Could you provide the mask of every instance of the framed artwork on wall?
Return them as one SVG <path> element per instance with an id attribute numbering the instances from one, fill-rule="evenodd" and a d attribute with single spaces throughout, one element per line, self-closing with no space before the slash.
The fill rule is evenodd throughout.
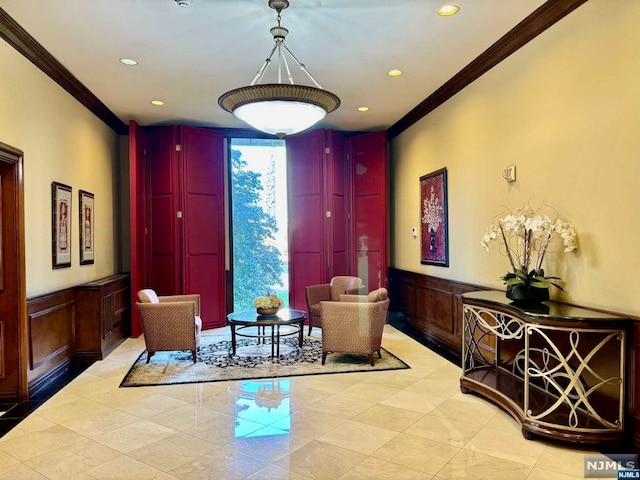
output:
<path id="1" fill-rule="evenodd" d="M 94 223 L 95 218 L 94 211 L 94 195 L 84 190 L 79 190 L 79 217 L 80 243 L 80 265 L 94 264 Z"/>
<path id="2" fill-rule="evenodd" d="M 52 184 L 52 265 L 53 269 L 71 267 L 71 221 L 72 191 L 71 187 L 54 181 Z"/>
<path id="3" fill-rule="evenodd" d="M 444 168 L 420 177 L 420 200 L 421 222 L 421 264 L 449 267 L 448 236 L 447 182 L 447 170 Z"/>

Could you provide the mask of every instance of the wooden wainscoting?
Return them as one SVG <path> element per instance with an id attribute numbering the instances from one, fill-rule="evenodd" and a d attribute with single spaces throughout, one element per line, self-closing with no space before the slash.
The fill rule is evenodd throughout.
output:
<path id="1" fill-rule="evenodd" d="M 461 344 L 462 294 L 470 291 L 485 290 L 486 287 L 448 280 L 393 268 L 389 268 L 389 287 L 391 323 L 412 335 L 429 342 L 434 342 L 443 347 L 455 356 L 460 356 Z"/>
<path id="2" fill-rule="evenodd" d="M 35 297 L 27 300 L 27 317 L 28 327 L 27 331 L 28 359 L 28 370 L 27 375 L 29 391 L 36 391 L 44 384 L 58 376 L 68 365 L 74 352 L 75 344 L 75 294 L 74 289 L 70 288 Z"/>
<path id="3" fill-rule="evenodd" d="M 389 267 L 390 323 L 428 345 L 436 344 L 450 353 L 452 357 L 461 357 L 462 294 L 470 291 L 487 290 L 487 287 L 448 280 Z M 625 421 L 628 440 L 626 453 L 640 453 L 640 319 L 632 317 L 617 312 L 598 310 L 607 313 L 630 318 L 627 345 L 627 413 Z M 494 345 L 486 345 L 487 350 L 491 351 Z"/>
<path id="4" fill-rule="evenodd" d="M 627 425 L 630 432 L 631 442 L 635 449 L 635 453 L 640 453 L 640 319 L 633 319 L 633 325 L 629 337 L 628 360 L 627 364 L 628 392 L 628 410 Z"/>
<path id="5" fill-rule="evenodd" d="M 102 359 L 128 336 L 131 328 L 129 274 L 119 274 L 86 284 L 41 295 L 27 299 L 27 319 L 28 323 L 27 336 L 28 355 L 27 376 L 30 396 L 37 392 L 65 371 L 71 362 L 90 362 Z"/>

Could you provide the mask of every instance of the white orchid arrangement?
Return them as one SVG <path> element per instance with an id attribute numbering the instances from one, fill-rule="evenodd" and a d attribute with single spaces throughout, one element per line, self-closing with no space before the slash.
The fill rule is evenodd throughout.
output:
<path id="1" fill-rule="evenodd" d="M 254 307 L 263 309 L 280 308 L 284 307 L 284 301 L 274 294 L 269 295 L 257 297 L 253 302 Z"/>
<path id="2" fill-rule="evenodd" d="M 577 237 L 574 225 L 557 217 L 552 220 L 548 215 L 539 214 L 540 209 L 535 210 L 530 207 L 523 207 L 505 216 L 489 226 L 483 237 L 481 244 L 488 252 L 490 242 L 502 240 L 513 271 L 501 277 L 508 288 L 515 285 L 526 285 L 538 288 L 548 288 L 552 285 L 562 290 L 561 286 L 549 280 L 559 280 L 560 277 L 546 276 L 542 266 L 543 260 L 553 238 L 556 234 L 562 238 L 565 253 L 577 249 Z"/>

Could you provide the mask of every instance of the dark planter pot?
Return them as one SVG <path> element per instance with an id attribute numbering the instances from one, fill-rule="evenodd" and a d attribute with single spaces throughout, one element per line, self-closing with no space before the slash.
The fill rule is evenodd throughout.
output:
<path id="1" fill-rule="evenodd" d="M 507 287 L 506 294 L 507 298 L 511 299 L 514 303 L 524 305 L 533 305 L 538 304 L 546 300 L 549 300 L 549 288 L 539 288 L 530 286 L 530 285 L 517 284 Z"/>

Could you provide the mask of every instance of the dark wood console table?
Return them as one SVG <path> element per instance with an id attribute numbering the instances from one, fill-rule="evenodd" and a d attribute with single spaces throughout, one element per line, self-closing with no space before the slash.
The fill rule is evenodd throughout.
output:
<path id="1" fill-rule="evenodd" d="M 462 393 L 474 392 L 496 402 L 521 423 L 523 435 L 528 438 L 538 435 L 565 441 L 585 443 L 620 443 L 624 442 L 626 331 L 629 319 L 549 301 L 534 307 L 517 307 L 499 291 L 483 291 L 463 294 L 462 343 L 462 376 L 460 382 Z"/>
<path id="2" fill-rule="evenodd" d="M 80 285 L 76 287 L 76 357 L 86 361 L 94 361 L 103 359 L 129 336 L 131 325 L 130 302 L 130 283 L 129 274 L 117 274 Z"/>

